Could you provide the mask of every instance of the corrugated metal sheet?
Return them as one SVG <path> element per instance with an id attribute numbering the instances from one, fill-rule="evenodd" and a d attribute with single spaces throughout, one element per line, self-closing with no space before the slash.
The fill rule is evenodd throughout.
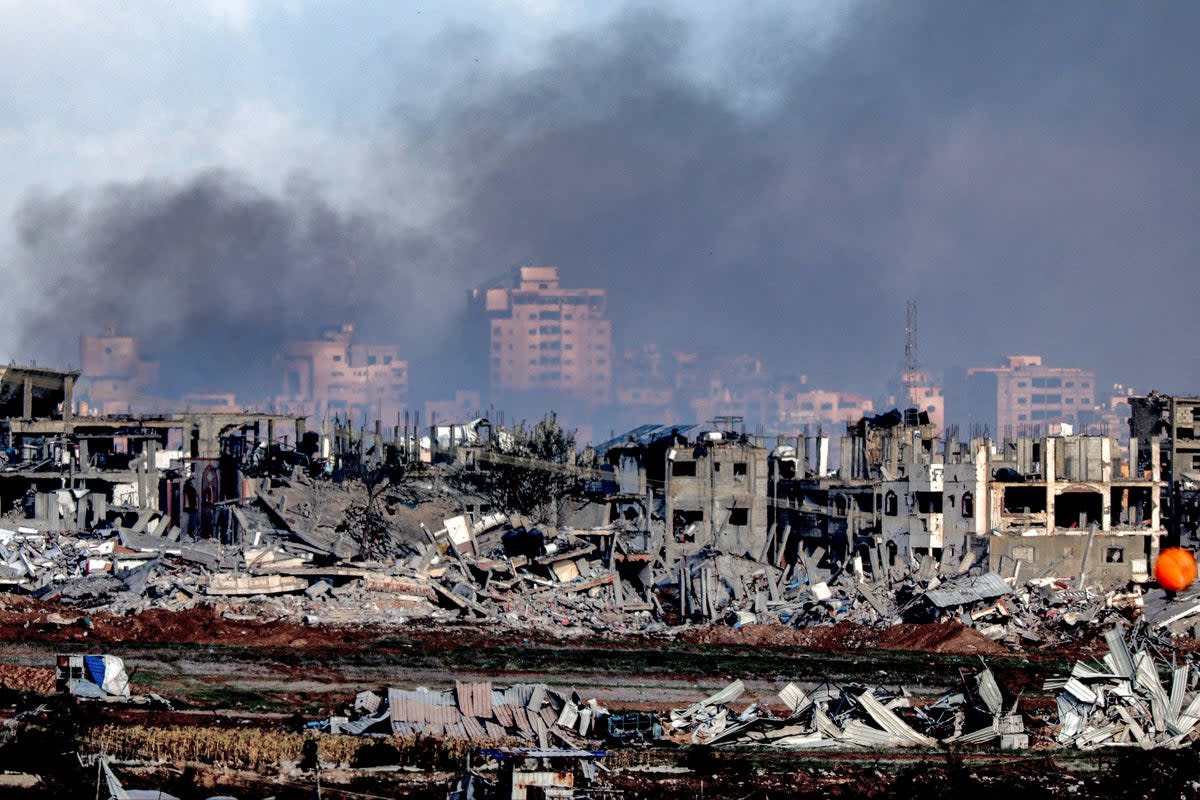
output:
<path id="1" fill-rule="evenodd" d="M 388 689 L 389 711 L 393 726 L 398 722 L 450 725 L 457 723 L 462 716 L 448 693 L 441 693 Z"/>
<path id="2" fill-rule="evenodd" d="M 838 739 L 844 737 L 844 731 L 838 727 L 818 705 L 814 710 L 813 719 L 814 725 L 818 732 L 827 737 Z"/>
<path id="3" fill-rule="evenodd" d="M 1106 664 L 1106 669 L 1100 670 L 1093 667 L 1082 662 L 1076 662 L 1072 669 L 1071 676 L 1085 680 L 1098 679 L 1113 679 L 1123 677 L 1119 672 L 1119 668 L 1114 664 Z M 1045 683 L 1044 688 L 1061 688 L 1061 684 L 1066 682 L 1064 680 L 1059 682 L 1058 686 L 1052 687 L 1053 679 L 1048 679 Z"/>
<path id="4" fill-rule="evenodd" d="M 513 707 L 513 715 L 514 725 L 518 731 L 532 734 L 534 731 L 534 726 L 528 717 L 527 710 L 523 707 Z"/>
<path id="5" fill-rule="evenodd" d="M 988 710 L 994 715 L 1000 714 L 1002 707 L 1002 694 L 990 669 L 986 669 L 976 677 L 980 696 Z"/>
<path id="6" fill-rule="evenodd" d="M 835 739 L 827 738 L 817 731 L 812 733 L 791 735 L 780 738 L 772 742 L 771 746 L 787 749 L 814 749 L 835 748 L 844 744 Z"/>
<path id="7" fill-rule="evenodd" d="M 953 737 L 947 741 L 959 743 L 978 744 L 983 744 L 991 741 L 1000 735 L 997 730 L 995 724 L 993 724 L 975 731 L 962 734 L 956 737 Z"/>
<path id="8" fill-rule="evenodd" d="M 1138 653 L 1134 660 L 1137 675 L 1136 681 L 1150 698 L 1152 716 L 1155 728 L 1160 731 L 1165 730 L 1167 725 L 1169 713 L 1169 700 L 1163 688 L 1158 676 L 1157 668 L 1149 654 L 1144 651 Z"/>
<path id="9" fill-rule="evenodd" d="M 493 690 L 491 681 L 474 682 L 468 683 L 455 681 L 455 694 L 457 701 L 457 705 L 462 714 L 469 717 L 488 718 L 493 717 Z"/>
<path id="10" fill-rule="evenodd" d="M 504 702 L 509 705 L 516 706 L 528 707 L 536 685 L 528 684 L 515 684 L 504 691 Z"/>
<path id="11" fill-rule="evenodd" d="M 1200 719 L 1200 695 L 1197 695 L 1180 714 L 1174 724 L 1170 725 L 1169 729 L 1172 734 L 1178 736 L 1190 733 Z"/>
<path id="12" fill-rule="evenodd" d="M 933 747 L 937 745 L 936 740 L 919 733 L 882 704 L 868 691 L 858 697 L 858 701 L 863 708 L 881 728 L 893 735 L 904 743 L 918 746 Z"/>
<path id="13" fill-rule="evenodd" d="M 513 712 L 513 707 L 506 704 L 494 704 L 492 710 L 495 718 L 504 728 L 512 728 L 514 725 Z"/>
<path id="14" fill-rule="evenodd" d="M 811 702 L 807 694 L 794 683 L 789 683 L 777 694 L 780 699 L 794 714 L 808 706 Z"/>
<path id="15" fill-rule="evenodd" d="M 1066 692 L 1083 703 L 1090 705 L 1096 703 L 1098 699 L 1098 695 L 1091 689 L 1076 678 L 1070 678 L 1062 688 Z"/>
<path id="16" fill-rule="evenodd" d="M 486 732 L 482 722 L 474 716 L 464 716 L 461 721 L 461 725 L 468 738 L 475 739 L 481 739 L 485 738 Z"/>
<path id="17" fill-rule="evenodd" d="M 603 457 L 609 449 L 632 444 L 644 446 L 669 435 L 674 431 L 681 435 L 685 435 L 699 426 L 695 424 L 681 425 L 644 424 L 602 443 L 595 448 L 597 455 Z"/>
<path id="18" fill-rule="evenodd" d="M 1126 645 L 1122 629 L 1118 626 L 1106 631 L 1105 638 L 1118 677 L 1132 680 L 1135 676 L 1135 669 L 1132 657 Z"/>
<path id="19" fill-rule="evenodd" d="M 1011 593 L 1012 589 L 1006 581 L 996 573 L 990 572 L 977 576 L 963 576 L 945 582 L 936 589 L 928 591 L 925 595 L 935 606 L 943 608 L 969 604 L 983 600 L 997 598 Z"/>
<path id="20" fill-rule="evenodd" d="M 1094 729 L 1076 737 L 1075 742 L 1076 746 L 1083 748 L 1084 747 L 1097 745 L 1115 736 L 1122 730 L 1122 726 L 1118 724 L 1113 724 L 1103 727 Z"/>
<path id="21" fill-rule="evenodd" d="M 902 744 L 902 740 L 885 731 L 873 728 L 858 720 L 851 720 L 846 726 L 842 736 L 843 741 L 869 748 L 880 747 L 890 747 Z"/>
<path id="22" fill-rule="evenodd" d="M 1175 722 L 1182 710 L 1189 678 L 1189 668 L 1186 664 L 1174 668 L 1170 694 L 1169 715 L 1169 723 Z"/>
<path id="23" fill-rule="evenodd" d="M 374 725 L 382 722 L 388 718 L 389 714 L 385 711 L 375 716 L 366 716 L 352 722 L 347 722 L 342 724 L 342 728 L 345 732 L 356 735 L 360 735 Z"/>
<path id="24" fill-rule="evenodd" d="M 514 772 L 511 797 L 515 800 L 526 800 L 529 795 L 528 788 L 537 786 L 541 789 L 540 795 L 548 799 L 553 798 L 570 798 L 574 796 L 574 775 L 570 772 L 537 771 L 539 772 Z"/>

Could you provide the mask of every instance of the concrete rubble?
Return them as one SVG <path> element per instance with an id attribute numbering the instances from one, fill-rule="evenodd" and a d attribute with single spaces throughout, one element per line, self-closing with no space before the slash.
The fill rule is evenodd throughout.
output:
<path id="1" fill-rule="evenodd" d="M 1108 436 L 1062 436 L 1006 441 L 938 439 L 926 416 L 912 409 L 868 417 L 847 427 L 835 471 L 826 434 L 769 442 L 736 430 L 737 419 L 718 419 L 716 427 L 646 425 L 580 452 L 550 417 L 530 429 L 495 427 L 487 419 L 429 429 L 361 427 L 336 418 L 309 432 L 302 418 L 250 413 L 193 413 L 138 417 L 80 417 L 71 408 L 74 373 L 11 366 L 0 378 L 11 389 L 9 407 L 0 407 L 0 438 L 6 440 L 0 489 L 9 502 L 0 521 L 0 588 L 116 614 L 219 603 L 226 614 L 323 624 L 398 624 L 417 618 L 478 620 L 519 629 L 583 632 L 656 632 L 692 624 L 873 625 L 955 619 L 1013 648 L 1051 645 L 1149 602 L 1156 619 L 1173 632 L 1189 632 L 1200 619 L 1195 595 L 1164 603 L 1142 593 L 1161 533 L 1159 439 L 1140 431 L 1128 462 Z"/>
<path id="2" fill-rule="evenodd" d="M 551 528 L 499 513 L 452 515 L 434 531 L 420 523 L 417 532 L 397 536 L 389 560 L 342 557 L 348 540 L 331 524 L 310 523 L 333 516 L 323 507 L 349 508 L 359 487 L 316 486 L 312 480 L 281 479 L 284 489 L 265 492 L 234 510 L 237 530 L 232 542 L 182 538 L 164 514 L 140 512 L 127 526 L 116 525 L 78 532 L 42 531 L 22 524 L 0 529 L 0 579 L 7 588 L 89 609 L 131 613 L 151 608 L 183 610 L 200 603 L 220 602 L 232 612 L 315 623 L 396 624 L 416 618 L 488 620 L 516 628 L 534 627 L 573 631 L 663 631 L 667 626 L 693 623 L 827 625 L 845 621 L 874 626 L 955 619 L 1014 649 L 1071 640 L 1082 625 L 1097 624 L 1143 602 L 1141 590 L 1103 592 L 1054 577 L 1032 576 L 1023 582 L 982 569 L 968 557 L 943 563 L 927 556 L 905 568 L 871 566 L 878 552 L 836 563 L 819 546 L 783 568 L 706 546 L 680 558 L 665 570 L 666 548 L 648 552 L 644 535 L 614 525 L 588 529 Z M 1171 603 L 1172 623 L 1200 612 L 1200 601 Z"/>
<path id="3" fill-rule="evenodd" d="M 764 746 L 779 749 L 938 747 L 951 744 L 994 745 L 1004 749 L 1028 749 L 1029 739 L 1014 700 L 1008 707 L 990 669 L 965 677 L 963 686 L 929 702 L 876 687 L 819 685 L 806 690 L 791 682 L 779 691 L 777 707 L 787 707 L 786 713 L 775 713 L 766 703 L 739 703 L 747 689 L 740 679 L 687 708 L 672 710 L 668 715 L 615 713 L 573 691 L 560 691 L 541 684 L 518 684 L 502 689 L 489 681 L 456 683 L 453 690 L 390 689 L 383 693 L 361 691 L 343 713 L 314 724 L 333 733 L 409 735 L 418 734 L 482 742 L 516 739 L 547 746 L 579 746 L 585 743 L 628 740 L 631 724 L 637 726 L 640 740 L 723 746 Z"/>

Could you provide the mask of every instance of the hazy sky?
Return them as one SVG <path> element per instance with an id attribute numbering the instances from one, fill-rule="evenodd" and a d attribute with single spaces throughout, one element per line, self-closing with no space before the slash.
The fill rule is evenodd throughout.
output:
<path id="1" fill-rule="evenodd" d="M 817 383 L 875 394 L 901 357 L 905 299 L 920 300 L 921 353 L 931 367 L 992 363 L 1007 353 L 1036 353 L 1145 388 L 1195 392 L 1198 192 L 1194 44 L 1200 8 L 1193 3 L 993 2 L 681 2 L 622 6 L 562 0 L 468 0 L 438 3 L 217 0 L 123 3 L 10 0 L 0 6 L 0 244 L 0 262 L 14 288 L 0 334 L 9 358 L 73 361 L 78 337 L 112 323 L 153 343 L 177 386 L 256 389 L 278 341 L 352 316 L 373 340 L 403 342 L 415 358 L 448 362 L 466 289 L 522 263 L 558 263 L 567 283 L 606 286 L 622 343 L 762 354 L 778 372 L 806 372 Z"/>

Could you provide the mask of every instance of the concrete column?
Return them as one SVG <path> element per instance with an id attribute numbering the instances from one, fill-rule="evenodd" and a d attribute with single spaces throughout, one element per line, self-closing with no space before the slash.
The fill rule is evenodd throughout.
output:
<path id="1" fill-rule="evenodd" d="M 1161 525 L 1161 488 L 1159 484 L 1161 480 L 1160 459 L 1160 438 L 1155 434 L 1150 441 L 1151 461 L 1152 465 L 1151 478 L 1155 485 L 1151 493 L 1151 530 L 1158 532 Z M 1174 439 L 1171 445 L 1174 449 Z"/>
<path id="2" fill-rule="evenodd" d="M 149 508 L 148 495 L 148 486 L 146 458 L 145 453 L 134 462 L 136 465 L 135 469 L 136 473 L 138 494 L 138 507 L 142 509 Z"/>
<path id="3" fill-rule="evenodd" d="M 73 417 L 73 395 L 76 378 L 73 374 L 65 377 L 64 386 L 64 396 L 62 416 L 63 420 L 68 421 Z"/>
<path id="4" fill-rule="evenodd" d="M 102 522 L 106 519 L 108 506 L 107 494 L 98 492 L 89 494 L 90 505 L 92 512 L 92 522 L 95 524 Z"/>
<path id="5" fill-rule="evenodd" d="M 22 415 L 24 419 L 33 419 L 33 396 L 32 377 L 26 376 L 23 382 L 23 390 L 22 394 L 23 408 Z"/>
<path id="6" fill-rule="evenodd" d="M 975 484 L 972 490 L 974 506 L 974 518 L 972 522 L 972 532 L 978 534 L 991 530 L 991 521 L 994 517 L 991 502 L 990 483 L 991 485 L 990 448 L 986 439 L 979 439 L 974 447 L 975 473 Z"/>
<path id="7" fill-rule="evenodd" d="M 673 517 L 674 507 L 671 492 L 671 471 L 673 463 L 673 447 L 667 450 L 664 467 L 664 504 L 665 534 L 664 552 L 665 566 L 668 571 L 674 566 L 677 553 L 677 546 L 674 538 L 673 527 Z"/>
<path id="8" fill-rule="evenodd" d="M 1056 472 L 1055 466 L 1056 462 L 1055 446 L 1057 440 L 1052 437 L 1048 437 L 1043 440 L 1042 452 L 1043 472 L 1046 485 L 1046 531 L 1051 531 L 1055 528 L 1054 519 Z"/>

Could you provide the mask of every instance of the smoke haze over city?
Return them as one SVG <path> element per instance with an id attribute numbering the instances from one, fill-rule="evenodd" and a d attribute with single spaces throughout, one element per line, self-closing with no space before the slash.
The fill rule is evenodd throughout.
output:
<path id="1" fill-rule="evenodd" d="M 365 340 L 399 343 L 411 360 L 414 397 L 442 396 L 473 379 L 462 370 L 467 291 L 525 264 L 557 264 L 565 285 L 607 288 L 617 348 L 649 343 L 711 355 L 760 354 L 774 373 L 805 373 L 816 383 L 875 395 L 903 360 L 905 300 L 919 301 L 921 358 L 931 369 L 992 364 L 1008 353 L 1034 353 L 1148 390 L 1195 391 L 1200 190 L 1195 132 L 1200 105 L 1188 86 L 1200 59 L 1192 43 L 1200 12 L 1194 4 L 933 3 L 747 4 L 746 9 L 665 6 L 595 15 L 555 2 L 505 13 L 484 2 L 478 12 L 415 22 L 416 11 L 230 3 L 194 25 L 231 57 L 214 79 L 150 82 L 136 102 L 118 85 L 132 74 L 109 64 L 87 79 L 88 103 L 55 84 L 89 69 L 82 56 L 64 55 L 59 70 L 26 53 L 4 57 L 12 75 L 23 56 L 34 63 L 0 127 L 9 149 L 3 262 L 14 285 L 6 331 L 11 358 L 64 365 L 78 360 L 78 337 L 116 326 L 161 360 L 164 391 L 229 389 L 253 398 L 276 392 L 279 342 L 352 320 Z M 187 37 L 181 23 L 163 24 L 160 10 L 148 13 L 134 56 L 162 37 Z M 13 36 L 38 34 L 32 3 L 0 12 Z M 109 137 L 75 135 L 95 114 L 114 126 Z M 180 65 L 150 58 L 137 69 L 175 76 L 191 64 Z M 278 42 L 290 34 L 312 55 L 285 57 Z M 221 81 L 267 75 L 244 91 Z M 537 34 L 516 34 L 514 18 L 531 20 Z"/>

